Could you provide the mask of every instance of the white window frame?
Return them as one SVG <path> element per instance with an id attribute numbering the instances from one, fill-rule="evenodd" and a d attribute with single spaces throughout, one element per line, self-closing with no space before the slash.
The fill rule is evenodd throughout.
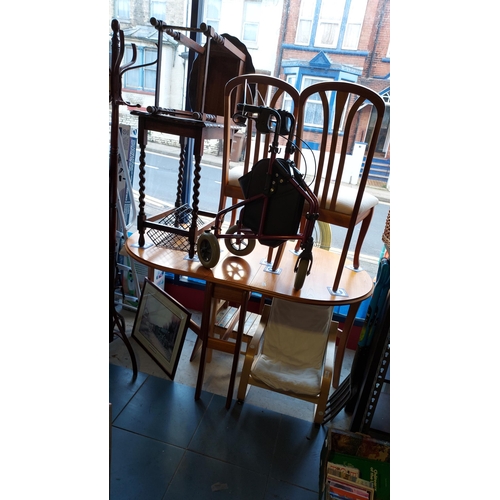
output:
<path id="1" fill-rule="evenodd" d="M 125 73 L 123 83 L 124 90 L 131 92 L 136 91 L 154 93 L 156 85 L 156 65 L 152 65 L 129 70 Z M 137 46 L 137 58 L 136 65 L 139 65 L 154 61 L 157 56 L 157 52 L 155 48 L 146 46 Z M 128 43 L 125 47 L 125 56 L 129 61 L 132 53 L 132 47 Z M 133 79 L 138 81 L 138 85 L 132 85 L 130 80 Z M 147 87 L 147 80 L 150 80 L 152 86 Z"/>
<path id="2" fill-rule="evenodd" d="M 284 92 L 283 97 L 283 101 L 282 105 L 283 109 L 291 113 L 295 110 L 292 109 L 293 100 L 289 94 Z M 287 75 L 286 78 L 286 82 L 292 86 L 293 87 L 295 87 L 297 77 L 296 73 L 292 75 Z"/>
<path id="3" fill-rule="evenodd" d="M 296 45 L 308 46 L 310 43 L 315 14 L 315 7 L 316 3 L 315 0 L 301 0 L 299 15 L 297 26 L 295 42 Z"/>
<path id="4" fill-rule="evenodd" d="M 244 0 L 243 11 L 242 33 L 241 38 L 244 44 L 248 47 L 257 48 L 258 46 L 259 35 L 260 19 L 262 12 L 262 0 Z M 250 27 L 252 31 L 255 31 L 255 39 L 247 38 L 246 39 L 247 27 Z"/>
<path id="5" fill-rule="evenodd" d="M 154 17 L 157 19 L 161 20 L 165 20 L 167 9 L 166 0 L 149 0 L 149 9 L 150 7 L 149 13 L 150 17 Z M 161 9 L 161 13 L 156 11 L 160 11 Z"/>
<path id="6" fill-rule="evenodd" d="M 314 84 L 322 82 L 326 82 L 337 81 L 332 78 L 322 78 L 314 76 L 308 75 L 304 75 L 302 79 L 301 86 L 301 91 L 307 88 L 304 84 L 304 80 L 307 79 L 311 81 L 313 85 Z M 339 132 L 343 132 L 345 123 L 346 116 L 347 112 L 350 107 L 350 99 L 346 103 L 341 116 L 339 127 Z M 335 94 L 332 94 L 332 92 L 328 92 L 327 94 L 330 110 L 334 105 Z M 304 123 L 305 126 L 311 128 L 319 128 L 322 124 L 317 124 L 305 122 Z M 314 94 L 308 99 L 308 104 L 310 103 L 314 104 L 315 102 L 313 98 Z M 322 106 L 321 102 L 318 98 L 317 103 L 318 105 Z M 331 123 L 327 124 L 330 128 Z M 307 113 L 303 116 L 307 117 Z M 330 117 L 333 118 L 333 115 Z"/>
<path id="7" fill-rule="evenodd" d="M 205 3 L 205 14 L 204 18 L 207 24 L 208 25 L 214 28 L 215 32 L 219 33 L 219 27 L 221 12 L 221 8 L 222 0 L 207 0 Z"/>
<path id="8" fill-rule="evenodd" d="M 342 42 L 342 49 L 349 50 L 358 50 L 359 42 L 366 11 L 367 4 L 367 0 L 351 0 L 349 8 L 349 12 Z"/>
<path id="9" fill-rule="evenodd" d="M 311 85 L 322 82 L 328 82 L 334 79 L 323 78 L 310 75 L 303 75 L 301 82 L 301 91 L 302 91 Z M 305 119 L 307 116 L 307 111 L 305 111 L 304 116 L 304 126 L 311 128 L 318 128 L 322 126 L 322 123 L 306 122 Z M 321 102 L 319 99 L 315 101 L 314 94 L 307 100 L 306 108 L 311 105 L 317 105 L 322 106 Z M 329 91 L 328 96 L 328 100 L 331 104 L 331 94 Z M 307 81 L 312 82 L 306 86 L 305 83 Z"/>
<path id="10" fill-rule="evenodd" d="M 115 3 L 115 15 L 118 19 L 125 20 L 129 20 L 130 18 L 130 0 L 116 0 Z M 127 15 L 122 14 L 126 11 Z"/>
<path id="11" fill-rule="evenodd" d="M 319 16 L 314 46 L 323 47 L 336 48 L 338 45 L 340 32 L 342 25 L 342 21 L 345 8 L 346 0 L 322 0 L 321 8 Z M 325 40 L 328 31 L 333 31 L 333 38 L 330 40 Z"/>

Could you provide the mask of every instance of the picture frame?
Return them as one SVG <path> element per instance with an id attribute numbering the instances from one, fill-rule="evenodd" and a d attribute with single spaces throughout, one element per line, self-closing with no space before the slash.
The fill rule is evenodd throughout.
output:
<path id="1" fill-rule="evenodd" d="M 191 316 L 190 312 L 166 292 L 146 278 L 143 287 L 133 327 L 132 337 L 173 381 L 174 379 Z"/>

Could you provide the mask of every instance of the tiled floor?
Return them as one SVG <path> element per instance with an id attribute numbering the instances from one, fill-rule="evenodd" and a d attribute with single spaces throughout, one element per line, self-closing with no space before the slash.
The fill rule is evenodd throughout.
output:
<path id="1" fill-rule="evenodd" d="M 234 402 L 229 410 L 224 409 L 231 355 L 214 351 L 212 362 L 208 363 L 201 399 L 195 402 L 194 395 L 199 356 L 189 362 L 195 335 L 188 331 L 175 379 L 171 382 L 132 339 L 140 370 L 136 381 L 132 379 L 131 362 L 122 341 L 118 339 L 110 344 L 109 391 L 112 406 L 111 499 L 162 500 L 220 498 L 251 499 L 317 499 L 319 488 L 319 457 L 328 427 L 312 424 L 314 405 L 252 387 L 243 406 Z M 338 428 L 347 428 L 349 417 L 340 413 L 332 423 Z M 342 377 L 348 373 L 352 353 L 348 351 Z M 132 314 L 124 312 L 128 324 L 127 332 L 131 331 Z"/>
<path id="2" fill-rule="evenodd" d="M 257 499 L 317 499 L 319 486 L 319 457 L 327 430 L 310 422 L 247 404 L 234 404 L 226 411 L 224 397 L 203 391 L 200 401 L 194 402 L 195 388 L 141 373 L 135 382 L 131 382 L 132 371 L 110 363 L 110 396 L 113 414 L 111 464 L 111 499 L 177 500 L 214 498 Z"/>

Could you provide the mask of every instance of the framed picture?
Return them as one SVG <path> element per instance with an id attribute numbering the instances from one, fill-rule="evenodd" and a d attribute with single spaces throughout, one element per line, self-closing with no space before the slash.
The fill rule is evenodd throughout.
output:
<path id="1" fill-rule="evenodd" d="M 173 381 L 182 349 L 191 316 L 190 312 L 168 294 L 146 278 L 143 287 L 133 327 L 132 336 Z"/>

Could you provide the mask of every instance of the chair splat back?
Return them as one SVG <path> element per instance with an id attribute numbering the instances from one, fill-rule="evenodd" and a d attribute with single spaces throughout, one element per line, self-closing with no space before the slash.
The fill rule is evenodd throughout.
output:
<path id="1" fill-rule="evenodd" d="M 292 85 L 278 78 L 261 74 L 245 74 L 231 79 L 226 85 L 224 91 L 224 142 L 220 201 L 219 210 L 223 209 L 226 205 L 227 198 L 231 199 L 233 204 L 245 198 L 239 185 L 238 178 L 249 172 L 253 166 L 260 160 L 270 156 L 269 150 L 271 134 L 263 134 L 257 130 L 252 120 L 240 126 L 232 120 L 237 103 L 243 103 L 280 109 L 287 105 L 297 121 L 299 93 Z M 231 157 L 235 128 L 240 130 L 244 144 L 242 161 Z M 235 223 L 235 213 L 230 225 Z M 285 145 L 282 146 L 282 155 L 285 149 Z"/>
<path id="2" fill-rule="evenodd" d="M 341 275 L 355 227 L 358 223 L 362 223 L 354 254 L 353 269 L 359 269 L 359 257 L 362 244 L 370 223 L 378 199 L 365 191 L 369 175 L 384 117 L 385 107 L 384 100 L 374 91 L 362 85 L 339 81 L 315 83 L 301 91 L 300 96 L 297 130 L 298 142 L 305 152 L 304 143 L 311 143 L 313 150 L 307 152 L 312 156 L 315 168 L 314 179 L 311 178 L 309 164 L 306 177 L 319 201 L 319 221 L 346 228 L 347 232 L 342 249 L 339 266 L 332 288 L 337 292 Z M 373 125 L 369 129 L 368 118 Z M 361 166 L 362 174 L 358 177 Z M 297 163 L 302 161 L 298 156 Z"/>

